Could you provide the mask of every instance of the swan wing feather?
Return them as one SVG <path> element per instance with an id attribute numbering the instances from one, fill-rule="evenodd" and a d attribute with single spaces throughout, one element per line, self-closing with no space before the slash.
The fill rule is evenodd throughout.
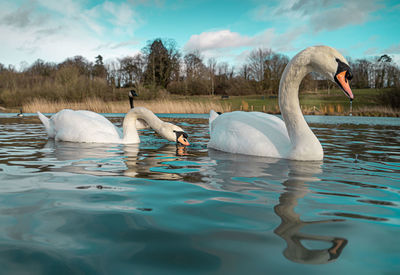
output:
<path id="1" fill-rule="evenodd" d="M 54 128 L 52 124 L 50 119 L 45 116 L 40 112 L 38 111 L 37 113 L 39 118 L 44 126 L 47 134 L 49 138 L 54 138 L 55 134 L 54 132 Z"/>
<path id="2" fill-rule="evenodd" d="M 55 136 L 53 137 L 57 140 L 76 142 L 120 142 L 121 140 L 120 131 L 107 119 L 103 116 L 90 111 L 76 111 L 65 109 L 52 116 L 50 120 L 54 128 Z"/>
<path id="3" fill-rule="evenodd" d="M 286 156 L 291 148 L 291 144 L 285 124 L 281 119 L 273 115 L 257 112 L 234 112 L 230 113 L 226 113 L 215 118 L 211 123 L 210 140 L 207 147 L 227 152 L 250 155 L 281 158 Z"/>

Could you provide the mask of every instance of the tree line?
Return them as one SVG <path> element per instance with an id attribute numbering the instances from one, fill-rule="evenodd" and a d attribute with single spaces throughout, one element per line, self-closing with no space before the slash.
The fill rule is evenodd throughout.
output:
<path id="1" fill-rule="evenodd" d="M 249 53 L 245 63 L 237 67 L 226 62 L 217 62 L 215 58 L 204 59 L 199 51 L 192 51 L 183 55 L 173 39 L 158 39 L 147 42 L 146 46 L 136 55 L 123 57 L 104 63 L 103 57 L 99 54 L 92 63 L 82 56 L 71 57 L 60 63 L 47 62 L 39 59 L 29 66 L 17 70 L 12 66 L 7 67 L 0 62 L 0 104 L 7 106 L 20 106 L 23 102 L 32 98 L 39 97 L 55 101 L 60 99 L 74 101 L 80 101 L 86 98 L 97 97 L 106 100 L 121 100 L 126 98 L 126 90 L 135 87 L 139 90 L 140 96 L 145 99 L 164 97 L 170 94 L 187 95 L 218 95 L 222 96 L 259 94 L 264 95 L 274 95 L 278 94 L 279 82 L 283 71 L 290 59 L 286 56 L 266 48 L 255 49 Z M 378 57 L 349 60 L 354 77 L 350 84 L 354 88 L 373 88 L 377 89 L 390 88 L 396 89 L 396 96 L 400 87 L 400 68 L 387 54 Z M 316 74 L 310 74 L 303 80 L 300 89 L 304 91 L 315 91 L 323 89 L 331 89 L 335 85 Z"/>

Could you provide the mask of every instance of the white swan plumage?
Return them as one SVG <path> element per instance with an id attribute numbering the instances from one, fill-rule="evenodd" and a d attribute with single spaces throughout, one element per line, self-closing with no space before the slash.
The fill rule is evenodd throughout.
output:
<path id="1" fill-rule="evenodd" d="M 37 111 L 39 118 L 45 127 L 49 138 L 53 138 L 57 141 L 81 142 L 94 143 L 112 143 L 131 144 L 140 143 L 140 139 L 137 130 L 136 125 L 137 119 L 142 119 L 153 129 L 164 138 L 170 141 L 178 142 L 184 145 L 189 145 L 187 139 L 187 135 L 182 128 L 171 123 L 165 122 L 161 120 L 151 111 L 143 107 L 136 107 L 127 113 L 123 121 L 123 129 L 122 131 L 107 119 L 103 116 L 94 112 L 83 110 L 76 111 L 68 109 L 61 110 L 50 118 L 48 118 L 41 113 Z"/>
<path id="2" fill-rule="evenodd" d="M 298 160 L 323 160 L 323 149 L 319 141 L 307 124 L 301 111 L 298 96 L 299 87 L 302 79 L 310 72 L 316 72 L 337 83 L 351 101 L 354 97 L 347 81 L 353 77 L 347 61 L 336 49 L 326 46 L 313 46 L 302 51 L 293 58 L 286 67 L 281 78 L 279 89 L 279 104 L 283 120 L 273 115 L 257 112 L 244 112 L 238 111 L 219 115 L 213 111 L 210 112 L 210 140 L 207 147 L 214 149 L 231 153 Z"/>
<path id="3" fill-rule="evenodd" d="M 136 88 L 135 89 L 131 89 L 128 93 L 130 105 L 130 108 L 133 109 L 134 107 L 134 97 L 137 97 L 138 95 L 135 90 Z M 143 129 L 147 129 L 151 127 L 142 119 L 137 119 L 136 122 L 136 126 L 137 130 Z"/>

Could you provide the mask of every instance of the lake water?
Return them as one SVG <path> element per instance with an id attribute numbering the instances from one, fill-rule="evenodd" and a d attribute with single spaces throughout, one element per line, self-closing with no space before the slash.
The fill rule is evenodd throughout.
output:
<path id="1" fill-rule="evenodd" d="M 184 151 L 176 149 L 175 145 L 158 137 L 150 130 L 141 131 L 142 143 L 135 145 L 82 144 L 48 141 L 42 125 L 34 114 L 19 118 L 12 114 L 0 114 L 0 265 L 2 274 L 293 274 L 400 274 L 400 118 L 333 117 L 315 116 L 305 117 L 323 145 L 325 156 L 324 162 L 301 162 L 236 155 L 207 150 L 208 124 L 207 115 L 160 115 L 165 120 L 178 124 L 188 132 L 192 145 Z M 109 114 L 109 118 L 117 125 L 121 126 L 122 114 Z"/>

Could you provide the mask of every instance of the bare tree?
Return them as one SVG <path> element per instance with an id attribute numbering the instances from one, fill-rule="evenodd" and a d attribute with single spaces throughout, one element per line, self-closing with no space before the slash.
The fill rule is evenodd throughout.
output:
<path id="1" fill-rule="evenodd" d="M 207 67 L 209 75 L 210 85 L 210 94 L 213 95 L 214 95 L 215 91 L 215 74 L 216 70 L 217 62 L 215 58 L 209 58 L 207 62 Z"/>
<path id="2" fill-rule="evenodd" d="M 203 63 L 203 61 L 199 51 L 194 51 L 189 53 L 184 56 L 184 62 L 186 70 L 186 77 L 189 78 L 201 78 L 203 75 L 205 71 L 205 66 Z"/>
<path id="3" fill-rule="evenodd" d="M 105 65 L 107 73 L 107 77 L 108 85 L 109 85 L 114 88 L 115 87 L 120 88 L 121 86 L 121 71 L 120 62 L 113 60 L 106 63 L 108 64 Z"/>
<path id="4" fill-rule="evenodd" d="M 250 75 L 250 71 L 249 66 L 248 64 L 243 64 L 240 69 L 239 74 L 240 78 L 241 77 L 245 80 L 249 80 Z"/>
<path id="5" fill-rule="evenodd" d="M 260 49 L 253 50 L 249 55 L 248 60 L 249 74 L 251 78 L 259 82 L 263 82 L 265 75 L 265 68 L 266 64 L 265 62 L 267 59 L 272 53 L 273 52 L 269 49 L 264 49 L 258 48 Z"/>
<path id="6" fill-rule="evenodd" d="M 119 59 L 120 64 L 120 68 L 124 84 L 123 85 L 128 87 L 132 87 L 135 83 L 138 84 L 142 82 L 143 80 L 143 74 L 144 76 L 146 62 L 143 55 L 139 53 L 132 57 L 130 56 Z"/>
<path id="7" fill-rule="evenodd" d="M 279 89 L 279 83 L 284 70 L 289 61 L 289 58 L 285 56 L 280 54 L 273 53 L 269 55 L 268 55 L 265 61 L 264 74 L 264 79 L 265 85 L 264 85 L 267 90 L 275 94 L 277 94 Z"/>

